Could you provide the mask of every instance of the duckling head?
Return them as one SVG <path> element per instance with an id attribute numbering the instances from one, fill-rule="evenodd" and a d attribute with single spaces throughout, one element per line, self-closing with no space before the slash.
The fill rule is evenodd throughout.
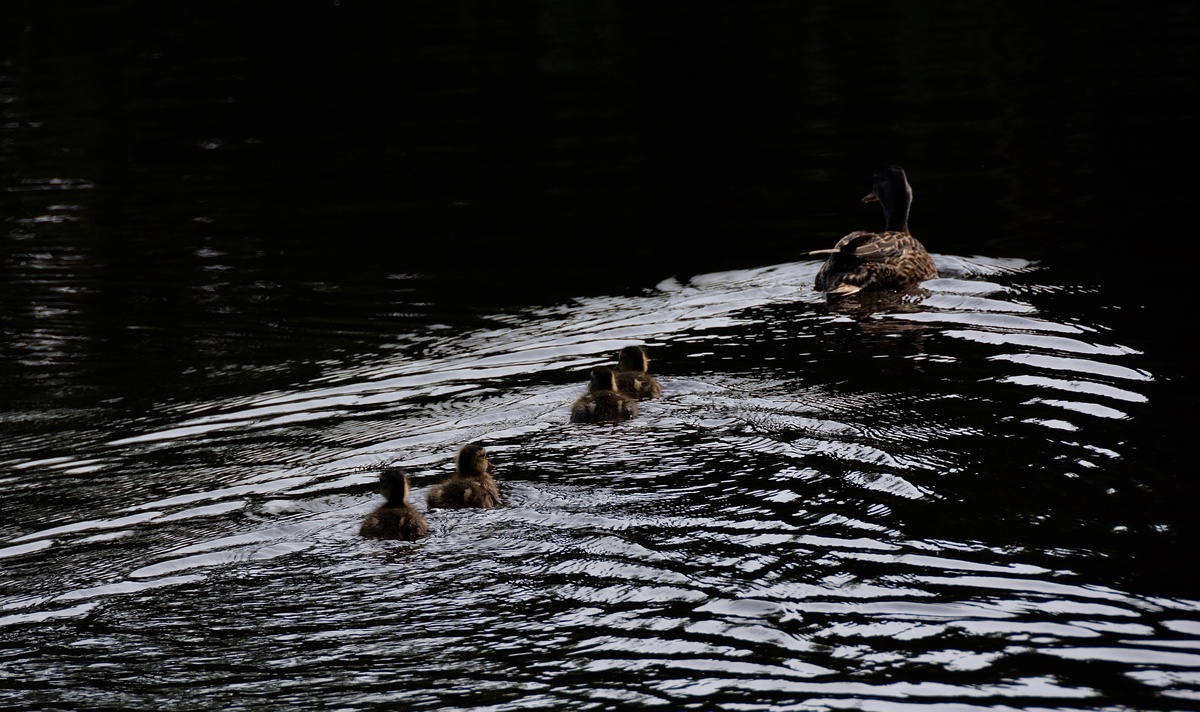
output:
<path id="1" fill-rule="evenodd" d="M 616 373 L 610 368 L 601 366 L 593 369 L 590 373 L 590 377 L 588 390 L 593 393 L 603 391 L 617 391 Z"/>
<path id="2" fill-rule="evenodd" d="M 398 505 L 403 503 L 407 500 L 410 490 L 407 474 L 401 468 L 390 467 L 383 470 L 380 475 L 380 487 L 379 491 L 390 504 Z"/>
<path id="3" fill-rule="evenodd" d="M 494 471 L 495 467 L 488 457 L 484 448 L 477 443 L 470 443 L 461 447 L 456 456 L 456 469 L 459 474 L 466 476 L 480 476 Z"/>
<path id="4" fill-rule="evenodd" d="M 627 371 L 648 372 L 649 368 L 649 359 L 645 351 L 642 347 L 635 345 L 630 345 L 621 349 L 618 355 L 618 371 Z"/>

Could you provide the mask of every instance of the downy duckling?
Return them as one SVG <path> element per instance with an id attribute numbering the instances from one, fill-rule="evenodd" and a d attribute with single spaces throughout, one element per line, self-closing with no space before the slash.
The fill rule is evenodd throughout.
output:
<path id="1" fill-rule="evenodd" d="M 591 371 L 588 392 L 579 397 L 572 405 L 570 419 L 571 423 L 618 423 L 637 416 L 638 408 L 637 401 L 617 391 L 616 372 L 606 367 L 596 367 Z"/>
<path id="2" fill-rule="evenodd" d="M 648 373 L 649 357 L 641 346 L 631 345 L 622 348 L 618 355 L 618 364 L 616 373 L 618 390 L 622 393 L 639 400 L 658 398 L 662 396 L 662 386 L 655 378 Z"/>
<path id="3" fill-rule="evenodd" d="M 431 488 L 427 495 L 427 503 L 430 508 L 488 508 L 500 506 L 500 496 L 498 484 L 491 474 L 495 469 L 483 447 L 476 443 L 470 443 L 461 447 L 455 458 L 455 473 L 441 483 Z"/>
<path id="4" fill-rule="evenodd" d="M 842 297 L 862 291 L 910 291 L 922 281 L 938 277 L 936 266 L 923 245 L 908 231 L 908 217 L 912 200 L 912 190 L 901 167 L 892 165 L 875 173 L 872 191 L 861 200 L 865 203 L 879 201 L 885 213 L 885 232 L 856 231 L 847 234 L 832 248 L 810 251 L 807 255 L 829 255 L 817 274 L 814 287 L 832 298 Z"/>
<path id="5" fill-rule="evenodd" d="M 387 501 L 364 518 L 360 528 L 360 536 L 378 539 L 395 539 L 411 541 L 425 537 L 428 531 L 427 523 L 423 517 L 407 500 L 410 490 L 407 476 L 400 468 L 386 468 L 380 474 L 380 492 Z"/>

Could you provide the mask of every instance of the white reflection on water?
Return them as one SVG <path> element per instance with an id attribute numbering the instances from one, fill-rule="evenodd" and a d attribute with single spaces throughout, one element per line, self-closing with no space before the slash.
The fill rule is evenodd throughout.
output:
<path id="1" fill-rule="evenodd" d="M 1083 359 L 1052 356 L 1041 354 L 1000 354 L 989 357 L 995 360 L 1002 360 L 1054 371 L 1069 371 L 1102 377 L 1106 379 L 1117 379 L 1135 381 L 1146 381 L 1153 380 L 1152 375 L 1142 370 L 1129 368 L 1113 364 Z"/>
<path id="2" fill-rule="evenodd" d="M 16 492 L 50 475 L 112 484 L 111 491 L 71 522 L 54 509 L 28 519 L 0 550 L 16 584 L 0 597 L 3 642 L 39 637 L 58 651 L 47 660 L 15 650 L 6 660 L 19 674 L 86 665 L 87 631 L 95 617 L 119 639 L 140 635 L 207 673 L 173 678 L 202 694 L 229 689 L 226 655 L 272 671 L 285 666 L 294 685 L 354 679 L 345 697 L 299 700 L 336 706 L 372 699 L 433 705 L 477 693 L 514 696 L 533 710 L 598 698 L 670 705 L 725 694 L 732 703 L 868 709 L 994 708 L 996 702 L 1078 709 L 1107 694 L 1097 676 L 1036 661 L 1096 660 L 1165 694 L 1193 693 L 1200 602 L 1177 598 L 1169 605 L 1119 585 L 1098 545 L 1125 524 L 1086 481 L 1035 475 L 1087 457 L 1095 470 L 1124 458 L 1124 442 L 1091 431 L 1092 420 L 1138 419 L 1154 375 L 1137 366 L 1138 350 L 1106 342 L 1107 330 L 1039 311 L 1032 289 L 998 283 L 1010 274 L 1029 279 L 1028 264 L 937 258 L 957 276 L 932 281 L 923 299 L 886 314 L 828 310 L 810 289 L 815 263 L 702 275 L 636 296 L 585 299 L 496 317 L 503 327 L 429 334 L 280 391 L 165 406 L 166 424 L 111 438 L 66 458 L 35 455 L 17 464 Z M 357 521 L 377 503 L 375 470 L 386 461 L 410 468 L 417 507 L 464 440 L 483 440 L 498 463 L 507 506 L 486 512 L 427 512 L 432 534 L 413 544 L 360 541 Z M 621 426 L 574 426 L 565 414 L 588 369 L 631 341 L 646 343 L 668 394 Z M 138 644 L 116 641 L 115 666 L 135 679 L 144 674 Z M 216 627 L 223 633 L 196 653 L 176 647 L 175 633 Z M 1028 425 L 1057 423 L 1075 439 L 1061 442 Z M 1048 547 L 1029 521 L 1062 527 L 1045 536 L 1074 543 Z M 1066 491 L 1083 512 L 1042 506 Z"/>

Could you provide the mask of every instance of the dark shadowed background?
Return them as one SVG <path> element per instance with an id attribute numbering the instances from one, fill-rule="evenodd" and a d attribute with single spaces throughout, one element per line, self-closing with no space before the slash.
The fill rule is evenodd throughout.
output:
<path id="1" fill-rule="evenodd" d="M 0 700 L 15 708 L 369 707 L 522 709 L 660 707 L 667 709 L 1186 709 L 1200 704 L 1200 592 L 1194 583 L 1196 481 L 1188 444 L 1195 408 L 1188 294 L 1193 275 L 1199 11 L 1192 2 L 760 2 L 13 1 L 0 6 Z M 883 222 L 877 207 L 858 202 L 882 163 L 903 164 L 916 191 L 911 224 L 943 272 L 923 297 L 876 313 L 840 314 L 810 290 L 817 264 L 799 255 Z M 433 514 L 427 543 L 386 547 L 357 540 L 356 523 L 373 504 L 374 468 L 388 460 L 413 468 L 416 504 L 468 438 L 497 451 L 509 506 L 474 518 Z M 590 368 L 625 343 L 646 343 L 668 394 L 625 430 L 578 430 L 564 419 Z"/>

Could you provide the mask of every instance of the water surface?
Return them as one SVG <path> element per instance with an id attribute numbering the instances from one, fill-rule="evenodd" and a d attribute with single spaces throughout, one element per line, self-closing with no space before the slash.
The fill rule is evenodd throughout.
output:
<path id="1" fill-rule="evenodd" d="M 1182 172 L 1170 151 L 1197 121 L 1168 98 L 1194 90 L 1194 12 L 1180 4 L 1128 18 L 1107 2 L 1086 13 L 966 3 L 938 14 L 858 16 L 840 5 L 716 12 L 532 5 L 507 11 L 398 9 L 356 2 L 291 9 L 294 32 L 279 39 L 271 12 L 214 4 L 206 12 L 87 3 L 58 23 L 29 6 L 3 11 L 25 40 L 7 44 L 2 70 L 3 300 L 0 304 L 0 699 L 11 709 L 407 708 L 412 709 L 1178 710 L 1200 706 L 1200 589 L 1193 583 L 1196 494 L 1185 433 L 1192 413 L 1182 261 L 1144 259 L 1191 198 L 1163 187 Z M 797 256 L 881 219 L 858 201 L 881 154 L 906 163 L 917 194 L 912 223 L 942 273 L 918 295 L 834 309 L 811 289 L 818 264 Z M 416 544 L 359 539 L 382 465 L 408 468 L 418 509 L 467 441 L 483 442 L 497 463 L 506 506 L 490 511 L 426 511 L 431 535 Z M 621 426 L 570 425 L 567 414 L 589 371 L 629 343 L 645 344 L 666 394 Z"/>

